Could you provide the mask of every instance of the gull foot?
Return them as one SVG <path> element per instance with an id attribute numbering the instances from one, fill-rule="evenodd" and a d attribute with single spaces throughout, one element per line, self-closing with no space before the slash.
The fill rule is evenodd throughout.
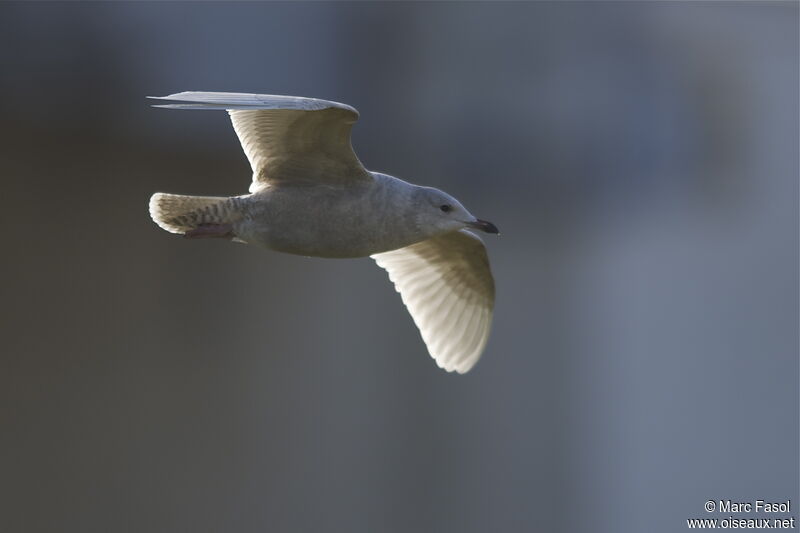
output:
<path id="1" fill-rule="evenodd" d="M 234 238 L 233 228 L 231 224 L 202 224 L 197 227 L 184 233 L 183 237 L 189 239 L 208 238 L 223 238 L 230 239 Z"/>

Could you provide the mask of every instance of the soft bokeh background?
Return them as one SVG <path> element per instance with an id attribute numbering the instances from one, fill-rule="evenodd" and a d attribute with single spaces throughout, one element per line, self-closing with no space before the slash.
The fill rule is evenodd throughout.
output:
<path id="1" fill-rule="evenodd" d="M 797 517 L 798 493 L 798 2 L 539 3 L 0 4 L 0 174 L 3 184 L 0 337 L 0 526 L 1 532 L 424 531 L 670 532 L 686 530 L 686 517 L 705 517 L 706 499 L 791 500 Z M 160 230 L 148 219 L 147 200 L 154 191 L 219 195 L 245 193 L 250 171 L 225 114 L 152 110 L 143 97 L 185 90 L 245 91 L 312 96 L 343 101 L 361 110 L 353 144 L 366 167 L 447 190 L 504 232 L 487 240 L 498 289 L 494 332 L 482 361 L 465 377 L 437 370 L 387 276 L 369 260 L 322 260 L 288 256 L 224 242 L 187 242 Z"/>

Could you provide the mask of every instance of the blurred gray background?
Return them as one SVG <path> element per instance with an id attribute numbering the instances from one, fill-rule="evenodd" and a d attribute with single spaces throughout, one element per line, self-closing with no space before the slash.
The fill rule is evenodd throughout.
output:
<path id="1" fill-rule="evenodd" d="M 0 341 L 0 530 L 4 532 L 342 531 L 385 532 L 590 531 L 597 532 L 684 531 L 689 517 L 716 517 L 702 510 L 706 499 L 791 500 L 797 517 L 798 490 L 798 2 L 534 3 L 0 4 L 0 175 L 3 183 Z M 187 242 L 158 229 L 149 219 L 146 202 L 154 191 L 232 196 L 247 191 L 250 170 L 225 114 L 152 110 L 143 97 L 184 90 L 242 91 L 311 96 L 347 102 L 362 112 L 352 142 L 366 167 L 449 191 L 504 233 L 486 237 L 498 288 L 493 336 L 481 362 L 466 376 L 449 375 L 436 368 L 387 276 L 369 260 L 318 260 L 278 254 L 223 242 Z"/>

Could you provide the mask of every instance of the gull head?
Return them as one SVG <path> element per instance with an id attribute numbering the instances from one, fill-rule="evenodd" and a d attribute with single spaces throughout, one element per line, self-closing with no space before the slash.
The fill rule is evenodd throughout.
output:
<path id="1" fill-rule="evenodd" d="M 421 194 L 418 203 L 418 222 L 425 227 L 433 228 L 443 233 L 458 230 L 465 228 L 475 229 L 486 233 L 499 234 L 498 228 L 492 223 L 475 217 L 457 200 L 443 191 L 430 187 L 420 187 Z"/>

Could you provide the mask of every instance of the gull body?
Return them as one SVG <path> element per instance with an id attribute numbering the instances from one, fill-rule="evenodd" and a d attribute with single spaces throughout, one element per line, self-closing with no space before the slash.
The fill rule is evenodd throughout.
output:
<path id="1" fill-rule="evenodd" d="M 350 187 L 317 187 L 300 184 L 286 184 L 268 188 L 250 195 L 231 199 L 242 216 L 233 223 L 233 232 L 238 240 L 277 251 L 299 255 L 332 258 L 348 258 L 363 257 L 404 247 L 450 231 L 458 230 L 471 220 L 446 219 L 436 216 L 433 224 L 425 215 L 430 211 L 436 212 L 440 205 L 451 205 L 466 212 L 455 199 L 440 191 L 414 185 L 388 175 L 372 172 L 373 180 Z M 421 204 L 429 205 L 429 209 L 419 210 Z M 467 214 L 466 219 L 476 219 Z"/>
<path id="2" fill-rule="evenodd" d="M 438 189 L 416 185 L 388 175 L 366 170 L 350 147 L 350 128 L 359 116 L 353 108 L 339 103 L 299 97 L 234 93 L 185 92 L 159 98 L 171 102 L 156 107 L 227 110 L 254 172 L 249 194 L 233 197 L 204 197 L 157 193 L 150 200 L 150 214 L 162 229 L 191 238 L 224 238 L 290 254 L 334 258 L 372 257 L 386 270 L 406 304 L 437 364 L 448 371 L 467 372 L 479 358 L 488 339 L 494 302 L 494 284 L 483 242 L 466 228 L 497 234 L 495 225 L 476 218 L 453 197 Z"/>

